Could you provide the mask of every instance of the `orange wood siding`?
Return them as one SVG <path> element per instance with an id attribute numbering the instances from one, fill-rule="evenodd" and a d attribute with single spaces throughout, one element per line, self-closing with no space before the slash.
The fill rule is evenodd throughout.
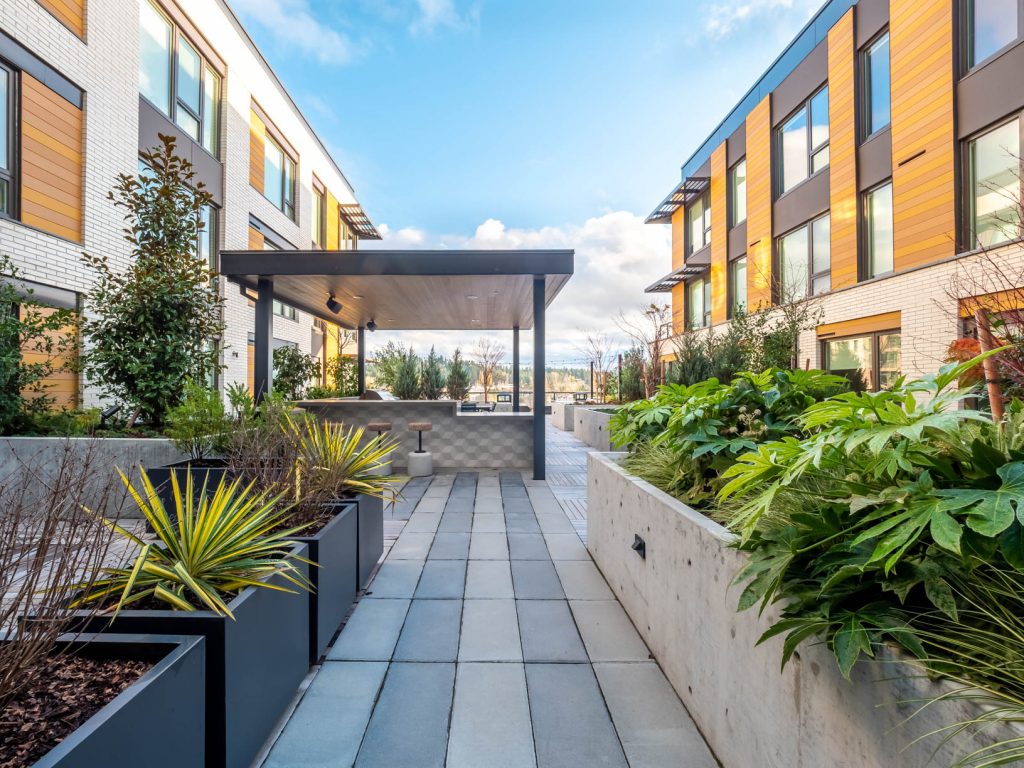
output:
<path id="1" fill-rule="evenodd" d="M 895 311 L 851 320 L 821 325 L 817 326 L 817 336 L 822 337 L 841 337 L 865 334 L 883 331 L 900 329 L 901 325 L 901 311 Z"/>
<path id="2" fill-rule="evenodd" d="M 248 250 L 263 250 L 264 244 L 264 238 L 263 234 L 251 226 L 248 231 Z"/>
<path id="3" fill-rule="evenodd" d="M 856 95 L 853 9 L 851 8 L 828 32 L 828 64 L 829 86 L 831 253 L 831 287 L 837 289 L 855 284 L 858 279 L 858 222 L 859 216 L 857 170 L 857 152 Z"/>
<path id="4" fill-rule="evenodd" d="M 961 318 L 972 317 L 978 309 L 985 309 L 990 312 L 999 313 L 1020 310 L 1024 305 L 1024 288 L 1014 288 L 978 296 L 959 299 L 959 312 Z"/>
<path id="5" fill-rule="evenodd" d="M 75 368 L 76 359 L 73 350 L 60 350 L 58 334 L 51 334 L 54 347 L 50 352 L 46 352 L 44 347 L 37 345 L 23 345 L 22 350 L 22 359 L 28 363 L 49 363 L 54 369 L 52 375 L 44 378 L 38 383 L 45 389 L 41 392 L 26 391 L 22 394 L 30 400 L 43 395 L 52 399 L 55 407 L 72 409 L 79 406 L 79 380 Z M 31 311 L 42 316 L 50 316 L 55 310 L 40 307 Z M 73 332 L 73 328 L 67 328 L 64 333 Z"/>
<path id="6" fill-rule="evenodd" d="M 38 4 L 48 11 L 77 36 L 84 39 L 85 31 L 85 0 L 37 0 Z"/>
<path id="7" fill-rule="evenodd" d="M 953 57 L 953 4 L 946 0 L 890 0 L 890 31 L 892 86 L 892 124 L 895 267 L 897 271 L 931 263 L 955 254 L 955 205 L 954 172 L 955 159 Z"/>
<path id="8" fill-rule="evenodd" d="M 325 198 L 326 234 L 325 250 L 340 250 L 340 220 L 338 200 L 327 190 Z"/>
<path id="9" fill-rule="evenodd" d="M 772 172 L 771 154 L 772 141 L 770 95 L 764 98 L 750 113 L 746 119 L 747 205 L 747 258 L 748 306 L 753 312 L 771 305 L 772 270 Z"/>
<path id="10" fill-rule="evenodd" d="M 671 245 L 672 267 L 673 271 L 682 267 L 685 261 L 685 239 L 686 221 L 685 207 L 681 206 L 674 213 L 671 218 Z"/>
<path id="11" fill-rule="evenodd" d="M 254 110 L 250 112 L 250 145 L 249 178 L 251 186 L 262 194 L 264 190 L 264 171 L 266 126 Z"/>
<path id="12" fill-rule="evenodd" d="M 685 328 L 685 302 L 686 286 L 683 282 L 672 288 L 671 295 L 672 319 L 672 328 L 674 334 L 680 334 L 684 332 Z"/>
<path id="13" fill-rule="evenodd" d="M 727 321 L 728 226 L 727 181 L 727 166 L 726 145 L 723 141 L 712 153 L 710 164 L 711 173 L 710 190 L 711 218 L 711 292 L 712 296 L 711 317 L 713 325 Z"/>
<path id="14" fill-rule="evenodd" d="M 26 224 L 75 242 L 82 242 L 83 203 L 83 112 L 26 73 L 22 73 L 21 117 L 22 121 L 21 184 L 21 219 Z"/>

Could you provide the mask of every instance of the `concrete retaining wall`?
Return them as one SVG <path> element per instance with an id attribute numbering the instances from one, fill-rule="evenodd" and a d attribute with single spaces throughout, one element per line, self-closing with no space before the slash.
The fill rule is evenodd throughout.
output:
<path id="1" fill-rule="evenodd" d="M 909 678 L 917 673 L 893 653 L 878 661 L 855 666 L 852 683 L 843 680 L 827 648 L 805 642 L 781 674 L 781 637 L 755 648 L 757 639 L 770 623 L 771 609 L 760 619 L 755 609 L 736 613 L 740 589 L 731 584 L 746 556 L 728 545 L 734 539 L 726 529 L 649 484 L 626 474 L 617 463 L 622 454 L 591 453 L 588 457 L 588 549 L 724 767 L 774 766 L 780 768 L 909 768 L 951 765 L 957 757 L 986 743 L 997 731 L 941 746 L 941 737 L 927 736 L 937 728 L 972 717 L 978 711 L 966 703 L 951 701 L 933 705 L 905 723 L 918 707 L 913 703 L 949 691 L 947 684 Z M 635 533 L 646 539 L 646 561 L 630 549 Z M 1024 729 L 1006 729 L 1003 737 L 1024 737 Z"/>
<path id="2" fill-rule="evenodd" d="M 551 404 L 551 412 L 552 422 L 555 427 L 564 431 L 574 431 L 574 411 L 576 407 L 574 403 L 562 402 L 555 402 Z"/>
<path id="3" fill-rule="evenodd" d="M 43 482 L 53 478 L 60 466 L 64 454 L 69 452 L 84 460 L 88 454 L 88 459 L 97 470 L 91 504 L 98 507 L 108 482 L 113 490 L 106 506 L 99 510 L 104 514 L 113 515 L 119 503 L 127 497 L 116 471 L 120 467 L 134 482 L 138 477 L 138 466 L 162 466 L 187 457 L 172 446 L 170 440 L 155 438 L 74 438 L 0 437 L 0 478 L 6 478 L 13 472 L 24 470 L 37 473 Z M 122 506 L 122 517 L 140 517 L 136 504 L 129 501 Z"/>
<path id="4" fill-rule="evenodd" d="M 611 418 L 614 414 L 603 409 L 613 408 L 610 406 L 594 406 L 590 407 L 576 407 L 574 413 L 574 432 L 577 439 L 598 450 L 605 452 L 615 450 L 615 446 L 612 444 L 608 426 Z"/>

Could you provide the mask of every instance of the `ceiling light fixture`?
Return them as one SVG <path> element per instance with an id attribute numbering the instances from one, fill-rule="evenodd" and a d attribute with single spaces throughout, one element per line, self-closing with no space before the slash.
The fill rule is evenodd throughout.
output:
<path id="1" fill-rule="evenodd" d="M 351 294 L 351 298 L 355 299 L 356 300 L 360 300 L 364 298 L 364 296 L 362 295 L 355 294 Z"/>
<path id="2" fill-rule="evenodd" d="M 478 295 L 468 294 L 464 297 L 468 300 L 474 300 L 478 299 Z"/>
<path id="3" fill-rule="evenodd" d="M 334 314 L 338 314 L 342 310 L 343 306 L 335 297 L 332 293 L 328 299 L 326 303 L 326 308 Z"/>

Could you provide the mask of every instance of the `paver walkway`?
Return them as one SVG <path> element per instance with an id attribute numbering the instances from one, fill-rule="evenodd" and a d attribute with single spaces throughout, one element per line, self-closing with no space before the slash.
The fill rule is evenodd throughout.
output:
<path id="1" fill-rule="evenodd" d="M 524 482 L 521 472 L 467 472 L 437 477 L 413 487 L 420 496 L 382 566 L 337 639 L 266 760 L 265 768 L 329 766 L 367 768 L 713 768 L 716 764 L 695 726 L 597 569 L 559 501 L 546 483 Z"/>

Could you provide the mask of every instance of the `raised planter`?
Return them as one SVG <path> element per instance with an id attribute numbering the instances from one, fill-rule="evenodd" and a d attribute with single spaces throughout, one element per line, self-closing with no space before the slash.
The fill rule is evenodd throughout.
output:
<path id="1" fill-rule="evenodd" d="M 335 502 L 337 510 L 331 521 L 313 536 L 294 538 L 308 546 L 308 559 L 317 566 L 310 569 L 310 579 L 316 589 L 309 595 L 309 664 L 314 664 L 320 659 L 353 603 L 358 589 L 358 547 L 359 535 L 357 502 Z"/>
<path id="2" fill-rule="evenodd" d="M 366 586 L 383 552 L 384 537 L 383 532 L 383 514 L 384 500 L 363 494 L 359 494 L 354 498 L 358 508 L 358 579 L 357 588 L 361 589 Z"/>
<path id="3" fill-rule="evenodd" d="M 551 416 L 553 426 L 564 431 L 572 432 L 574 428 L 574 411 L 576 407 L 574 403 L 564 402 L 553 402 L 551 405 Z"/>
<path id="4" fill-rule="evenodd" d="M 574 433 L 577 438 L 589 446 L 604 452 L 615 450 L 609 431 L 609 422 L 614 414 L 615 406 L 593 406 L 585 407 L 577 406 L 574 410 Z"/>
<path id="5" fill-rule="evenodd" d="M 248 768 L 293 698 L 309 667 L 309 594 L 249 587 L 228 604 L 236 620 L 207 611 L 123 610 L 112 621 L 106 616 L 89 616 L 85 627 L 88 631 L 164 635 L 197 635 L 206 638 L 206 723 L 205 744 L 207 768 Z M 293 553 L 308 558 L 308 546 L 299 543 Z M 292 589 L 297 589 L 277 575 L 271 582 Z M 302 565 L 302 570 L 308 574 L 308 566 Z"/>
<path id="6" fill-rule="evenodd" d="M 198 501 L 202 494 L 205 485 L 208 495 L 212 495 L 221 482 L 230 475 L 226 460 L 220 459 L 205 460 L 200 463 L 188 459 L 166 465 L 146 467 L 146 472 L 166 510 L 174 510 L 175 506 L 171 481 L 172 474 L 176 476 L 180 491 L 184 493 L 190 473 L 192 477 L 194 500 Z"/>
<path id="7" fill-rule="evenodd" d="M 154 662 L 154 666 L 34 764 L 34 768 L 105 768 L 114 765 L 178 768 L 204 765 L 204 687 L 205 641 L 202 637 L 179 637 L 156 635 L 98 635 L 76 637 L 71 642 L 75 654 L 90 658 L 145 659 Z"/>
<path id="8" fill-rule="evenodd" d="M 950 690 L 948 683 L 926 680 L 895 651 L 881 653 L 878 661 L 855 665 L 852 683 L 842 678 L 828 649 L 806 642 L 780 674 L 782 638 L 754 645 L 775 614 L 771 608 L 759 619 L 757 609 L 736 613 L 740 587 L 732 584 L 747 555 L 729 546 L 735 539 L 725 528 L 649 484 L 627 474 L 618 464 L 622 454 L 588 454 L 588 549 L 724 768 L 745 768 L 753 764 L 807 768 L 911 768 L 952 764 L 956 758 L 999 737 L 1024 739 L 1024 727 L 994 729 L 943 745 L 936 729 L 977 716 L 975 705 L 957 700 L 935 703 L 908 720 L 922 702 Z M 645 540 L 646 559 L 631 549 L 637 535 Z"/>

